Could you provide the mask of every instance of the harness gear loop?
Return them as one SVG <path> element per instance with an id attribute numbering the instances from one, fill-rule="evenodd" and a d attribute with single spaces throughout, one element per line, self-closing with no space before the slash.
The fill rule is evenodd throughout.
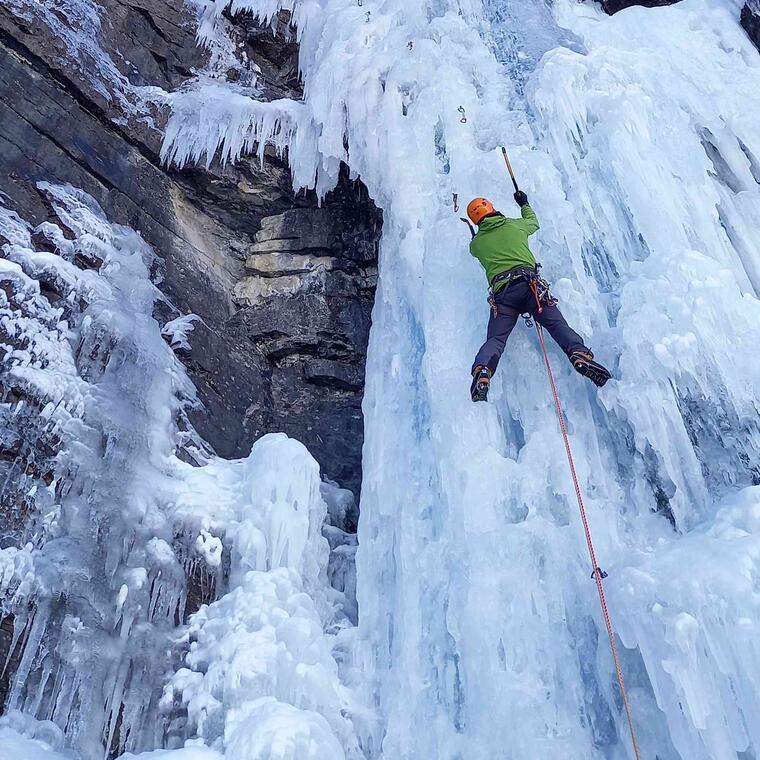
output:
<path id="1" fill-rule="evenodd" d="M 529 286 L 531 290 L 537 305 L 537 311 L 540 315 L 543 311 L 543 306 L 540 299 L 536 282 L 533 278 L 529 282 Z"/>
<path id="2" fill-rule="evenodd" d="M 569 466 L 572 477 L 589 554 L 593 568 L 592 577 L 595 581 L 612 654 L 619 688 L 629 728 L 633 750 L 636 760 L 642 760 L 633 720 L 631 708 L 626 690 L 621 664 L 615 640 L 614 632 L 607 605 L 602 580 L 608 575 L 601 570 L 597 561 L 585 507 L 574 462 L 563 412 L 548 355 L 541 325 L 537 323 L 535 325 L 554 401 L 555 409 L 562 435 Z"/>
<path id="3" fill-rule="evenodd" d="M 536 302 L 538 314 L 542 314 L 544 306 L 552 306 L 559 302 L 552 294 L 550 288 L 551 287 L 547 281 L 539 276 L 538 271 L 540 264 L 536 264 L 536 273 L 529 277 L 529 286 Z"/>
<path id="4" fill-rule="evenodd" d="M 550 306 L 556 304 L 557 300 L 551 293 L 549 283 L 538 275 L 541 265 L 536 263 L 535 268 L 522 267 L 506 271 L 495 276 L 490 282 L 488 301 L 495 319 L 498 315 L 497 307 L 495 301 L 495 286 L 504 282 L 503 288 L 507 288 L 515 282 L 526 280 L 536 301 L 538 314 L 542 313 L 544 306 Z M 526 322 L 526 326 L 530 328 L 533 324 L 530 313 L 520 315 Z"/>
<path id="5" fill-rule="evenodd" d="M 536 264 L 535 268 L 521 267 L 500 273 L 493 278 L 490 283 L 489 294 L 494 295 L 494 286 L 504 283 L 503 287 L 508 287 L 512 284 L 523 280 L 527 281 L 536 303 L 538 314 L 542 313 L 545 306 L 552 306 L 559 302 L 551 293 L 549 283 L 539 275 L 540 264 Z"/>
<path id="6" fill-rule="evenodd" d="M 497 284 L 505 283 L 504 287 L 508 287 L 514 283 L 523 280 L 529 280 L 537 275 L 537 270 L 540 265 L 537 264 L 535 268 L 531 267 L 519 267 L 499 273 L 492 278 L 489 284 L 492 291 Z"/>

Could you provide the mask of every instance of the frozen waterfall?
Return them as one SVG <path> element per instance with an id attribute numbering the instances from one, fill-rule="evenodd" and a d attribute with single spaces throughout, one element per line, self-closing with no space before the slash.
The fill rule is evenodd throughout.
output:
<path id="1" fill-rule="evenodd" d="M 161 745 L 150 718 L 162 714 L 171 742 L 145 760 L 332 760 L 336 758 L 471 760 L 620 760 L 633 757 L 561 439 L 535 335 L 516 329 L 485 406 L 470 403 L 468 369 L 486 325 L 485 279 L 467 252 L 468 233 L 453 205 L 486 194 L 508 215 L 514 207 L 499 148 L 504 143 L 541 223 L 535 249 L 567 316 L 617 378 L 599 393 L 575 374 L 555 346 L 550 348 L 605 581 L 643 755 L 650 760 L 749 760 L 760 754 L 760 407 L 760 299 L 760 56 L 740 26 L 738 0 L 686 0 L 665 8 L 632 8 L 607 18 L 593 1 L 554 0 L 207 0 L 198 4 L 199 38 L 224 60 L 227 14 L 251 12 L 266 22 L 285 8 L 298 32 L 304 100 L 267 102 L 206 72 L 192 86 L 167 96 L 173 108 L 163 155 L 176 163 L 230 160 L 265 143 L 288 155 L 296 185 L 328 190 L 345 161 L 384 211 L 380 272 L 367 365 L 364 468 L 357 562 L 358 630 L 336 613 L 343 602 L 325 582 L 328 548 L 319 531 L 327 507 L 315 463 L 297 442 L 264 438 L 245 462 L 212 459 L 180 421 L 194 393 L 150 316 L 154 298 L 146 271 L 151 254 L 126 231 L 112 229 L 85 198 L 50 187 L 84 247 L 93 242 L 107 268 L 100 278 L 54 266 L 74 297 L 88 292 L 93 316 L 75 329 L 115 392 L 96 394 L 72 371 L 62 325 L 53 352 L 61 370 L 42 419 L 86 439 L 95 419 L 98 439 L 74 449 L 80 500 L 68 501 L 75 522 L 94 501 L 110 501 L 101 530 L 111 539 L 84 564 L 109 578 L 96 597 L 59 607 L 64 583 L 76 599 L 88 577 L 67 578 L 37 565 L 36 533 L 23 551 L 0 550 L 3 587 L 17 595 L 17 636 L 40 637 L 49 615 L 69 614 L 67 646 L 42 660 L 26 644 L 26 673 L 60 682 L 61 703 L 41 705 L 36 681 L 14 684 L 13 715 L 0 721 L 0 736 L 56 759 L 66 746 L 90 760 L 93 746 L 60 738 L 61 710 L 78 716 L 74 728 L 91 741 L 96 724 L 113 733 L 134 725 L 134 750 Z M 199 555 L 213 569 L 224 546 L 231 569 L 229 592 L 196 611 L 178 643 L 171 639 L 174 612 L 188 602 L 174 570 Z M 33 312 L 35 271 L 51 266 L 48 254 L 33 251 L 24 223 L 5 214 L 17 240 L 6 262 Z M 86 615 L 112 616 L 114 632 L 101 673 L 110 680 L 103 705 L 90 682 Z M 52 482 L 37 531 L 57 530 L 59 501 Z M 75 525 L 44 561 L 65 571 Z M 115 306 L 128 276 L 137 325 Z M 47 584 L 33 616 L 24 603 L 34 583 Z M 72 708 L 73 694 L 84 685 L 94 710 Z M 177 558 L 169 543 L 181 527 L 189 555 Z M 119 347 L 121 371 L 110 376 L 107 345 Z M 113 499 L 118 474 L 132 484 L 122 503 Z M 45 375 L 32 361 L 22 372 L 30 384 Z M 179 437 L 190 452 L 191 464 L 171 453 Z M 117 699 L 131 712 L 120 719 L 107 706 Z M 121 520 L 135 513 L 140 528 L 127 530 Z M 129 634 L 138 620 L 142 645 Z"/>
<path id="2" fill-rule="evenodd" d="M 321 534 L 330 504 L 346 497 L 337 487 L 321 482 L 319 467 L 303 445 L 280 434 L 261 437 L 246 460 L 226 461 L 211 456 L 188 422 L 186 411 L 195 401 L 194 390 L 174 352 L 192 327 L 190 316 L 177 316 L 153 283 L 159 264 L 152 251 L 134 230 L 111 224 L 92 198 L 70 186 L 40 185 L 59 221 L 33 229 L 12 212 L 0 207 L 0 233 L 7 241 L 0 264 L 0 324 L 4 353 L 3 449 L 15 456 L 1 460 L 3 507 L 27 529 L 22 547 L 0 547 L 1 620 L 12 632 L 12 644 L 0 670 L 12 673 L 5 714 L 0 720 L 0 759 L 35 760 L 40 752 L 71 749 L 83 760 L 156 746 L 181 748 L 189 738 L 194 748 L 176 752 L 184 760 L 214 760 L 225 747 L 237 757 L 264 757 L 273 744 L 280 748 L 278 757 L 360 758 L 351 716 L 360 709 L 339 671 L 340 651 L 350 649 L 353 630 L 343 613 L 344 597 L 328 585 L 329 544 Z"/>

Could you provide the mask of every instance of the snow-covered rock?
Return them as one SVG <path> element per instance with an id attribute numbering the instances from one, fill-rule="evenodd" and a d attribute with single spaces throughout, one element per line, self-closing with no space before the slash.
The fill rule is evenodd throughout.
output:
<path id="1" fill-rule="evenodd" d="M 348 758 L 359 756 L 352 716 L 361 712 L 357 699 L 345 685 L 332 649 L 347 624 L 342 593 L 330 588 L 327 572 L 330 548 L 321 531 L 327 514 L 319 466 L 302 444 L 279 433 L 259 438 L 247 459 L 225 460 L 214 457 L 189 424 L 186 412 L 198 402 L 191 382 L 166 339 L 184 330 L 189 320 L 161 326 L 152 313 L 163 296 L 150 279 L 156 256 L 131 228 L 111 224 L 93 198 L 69 185 L 40 184 L 59 222 L 35 230 L 16 214 L 0 207 L 0 234 L 6 241 L 0 261 L 0 332 L 4 396 L 2 430 L 8 454 L 2 462 L 5 530 L 10 541 L 0 549 L 0 620 L 13 631 L 4 673 L 9 685 L 5 708 L 13 711 L 6 742 L 42 757 L 46 751 L 72 751 L 83 760 L 162 745 L 204 747 L 241 759 L 245 744 L 258 748 L 252 758 L 330 757 L 336 747 Z M 44 233 L 54 250 L 37 250 L 33 239 Z M 186 749 L 184 757 L 215 757 L 215 753 Z M 11 534 L 9 517 L 20 523 Z"/>

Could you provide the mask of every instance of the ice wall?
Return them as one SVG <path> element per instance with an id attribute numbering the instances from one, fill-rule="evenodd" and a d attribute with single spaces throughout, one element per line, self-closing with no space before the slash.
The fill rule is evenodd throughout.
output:
<path id="1" fill-rule="evenodd" d="M 103 742 L 127 749 L 166 745 L 154 758 L 321 758 L 623 758 L 631 756 L 562 446 L 533 334 L 517 329 L 486 406 L 469 403 L 467 370 L 487 321 L 483 275 L 466 253 L 468 235 L 452 205 L 486 193 L 509 214 L 511 195 L 498 148 L 504 142 L 542 223 L 535 247 L 566 313 L 618 378 L 598 393 L 551 350 L 615 623 L 644 756 L 666 760 L 751 759 L 760 749 L 757 723 L 759 458 L 757 333 L 760 262 L 757 239 L 760 173 L 760 57 L 739 26 L 736 0 L 686 0 L 664 9 L 633 8 L 608 18 L 593 4 L 562 0 L 465 1 L 222 0 L 199 5 L 199 39 L 214 51 L 209 70 L 173 96 L 163 156 L 178 163 L 234 158 L 268 143 L 289 155 L 295 184 L 328 190 L 345 160 L 384 210 L 381 268 L 367 368 L 365 465 L 359 556 L 360 641 L 353 648 L 350 628 L 326 640 L 337 598 L 324 587 L 327 547 L 316 529 L 326 510 L 313 461 L 296 445 L 281 438 L 263 440 L 247 463 L 213 461 L 182 420 L 193 393 L 152 317 L 151 255 L 133 232 L 109 225 L 91 201 L 71 189 L 46 186 L 63 226 L 45 227 L 57 255 L 38 249 L 26 224 L 6 212 L 2 218 L 10 248 L 0 266 L 14 298 L 2 302 L 14 383 L 3 416 L 5 442 L 22 456 L 32 429 L 66 453 L 34 472 L 3 465 L 24 509 L 35 508 L 26 546 L 0 552 L 7 606 L 21 651 L 10 704 L 42 722 L 11 721 L 0 728 L 7 741 L 56 753 L 61 747 L 46 720 L 64 726 L 84 758 L 99 756 Z M 293 13 L 304 80 L 304 102 L 262 102 L 254 85 L 223 86 L 215 72 L 229 53 L 225 12 L 252 12 L 268 22 L 283 8 Z M 185 573 L 198 579 L 202 606 L 181 631 L 174 630 L 187 605 Z M 180 346 L 187 322 L 173 322 L 164 337 Z M 62 319 L 68 303 L 84 303 L 82 321 Z M 18 391 L 27 388 L 45 401 L 30 412 Z M 344 684 L 359 685 L 371 710 L 363 711 Z M 54 309 L 38 284 L 65 295 Z"/>
<path id="2" fill-rule="evenodd" d="M 295 172 L 345 158 L 384 211 L 381 270 L 367 370 L 365 467 L 358 564 L 362 652 L 379 721 L 364 745 L 370 756 L 390 758 L 630 757 L 621 711 L 559 434 L 534 337 L 523 329 L 516 332 L 486 408 L 469 404 L 467 371 L 487 319 L 482 275 L 466 254 L 467 234 L 451 203 L 485 193 L 508 213 L 513 209 L 498 146 L 505 143 L 543 225 L 535 246 L 567 314 L 618 378 L 599 394 L 572 372 L 556 349 L 552 353 L 618 630 L 644 756 L 664 758 L 751 758 L 760 746 L 755 727 L 757 596 L 754 590 L 758 465 L 758 370 L 754 348 L 758 316 L 758 244 L 760 59 L 738 24 L 739 5 L 733 0 L 687 0 L 665 9 L 633 8 L 608 19 L 594 3 L 534 0 L 479 2 L 294 2 L 308 117 L 317 130 L 316 157 L 290 156 Z M 279 6 L 252 1 L 231 6 L 271 18 Z M 241 140 L 241 133 L 221 136 L 216 144 Z"/>
<path id="3" fill-rule="evenodd" d="M 629 650 L 626 661 L 645 757 L 732 757 L 755 746 L 751 671 L 743 666 L 747 643 L 734 638 L 739 624 L 757 626 L 755 601 L 737 588 L 728 599 L 717 593 L 728 549 L 726 528 L 709 528 L 723 494 L 758 481 L 757 368 L 752 359 L 736 371 L 736 356 L 751 357 L 758 315 L 755 286 L 758 246 L 748 235 L 757 207 L 758 132 L 746 115 L 757 110 L 757 56 L 738 26 L 734 5 L 687 3 L 655 11 L 639 9 L 609 20 L 590 6 L 556 3 L 555 18 L 583 42 L 585 52 L 550 51 L 527 84 L 528 102 L 505 95 L 511 109 L 497 138 L 516 146 L 512 156 L 542 221 L 539 252 L 567 313 L 621 380 L 598 395 L 569 374 L 555 352 L 576 455 L 581 451 L 583 480 L 619 629 Z M 368 637 L 378 643 L 380 695 L 418 692 L 407 701 L 391 701 L 384 756 L 625 757 L 625 737 L 563 456 L 533 336 L 515 335 L 495 403 L 487 410 L 469 408 L 462 370 L 482 334 L 485 309 L 475 297 L 463 304 L 463 258 L 446 257 L 441 223 L 425 261 L 414 352 L 397 363 L 409 371 L 401 417 L 416 420 L 405 443 L 420 457 L 407 473 L 393 461 L 393 485 L 378 478 L 377 500 L 365 499 L 360 537 L 360 608 Z M 496 154 L 469 159 L 468 178 L 450 185 L 464 196 L 498 193 L 503 206 L 509 193 Z M 394 330 L 381 316 L 373 348 L 379 355 L 367 411 L 394 408 L 392 382 L 380 369 L 393 363 L 382 329 Z M 377 421 L 367 445 L 368 469 L 398 447 L 399 425 Z M 732 513 L 743 558 L 752 566 L 755 548 L 746 522 L 757 506 L 752 495 Z M 710 531 L 711 538 L 683 546 L 668 524 L 671 519 L 680 531 Z M 373 602 L 372 582 L 393 588 L 389 608 Z M 534 18 L 535 4 L 514 4 L 516 17 Z M 411 727 L 422 720 L 439 728 L 421 735 Z M 476 140 L 481 116 L 466 108 Z M 706 575 L 693 584 L 693 564 Z M 531 31 L 513 27 L 517 40 Z"/>
<path id="4" fill-rule="evenodd" d="M 175 757 L 298 760 L 305 757 L 357 758 L 357 740 L 351 718 L 361 709 L 343 679 L 350 676 L 350 663 L 341 666 L 354 631 L 342 609 L 350 605 L 328 584 L 329 545 L 321 533 L 329 503 L 340 498 L 340 488 L 322 483 L 318 465 L 301 444 L 280 434 L 261 437 L 246 460 L 226 461 L 213 457 L 188 423 L 186 412 L 196 401 L 193 387 L 174 351 L 185 345 L 195 317 L 177 314 L 155 286 L 161 264 L 136 231 L 109 222 L 91 197 L 73 187 L 41 183 L 39 187 L 57 218 L 36 228 L 0 206 L 0 235 L 5 242 L 0 263 L 0 350 L 2 361 L 0 495 L 3 505 L 3 541 L 0 550 L 0 623 L 13 634 L 10 649 L 0 671 L 9 690 L 0 727 L 0 757 L 17 760 L 65 754 L 84 760 L 161 747 L 177 750 Z"/>

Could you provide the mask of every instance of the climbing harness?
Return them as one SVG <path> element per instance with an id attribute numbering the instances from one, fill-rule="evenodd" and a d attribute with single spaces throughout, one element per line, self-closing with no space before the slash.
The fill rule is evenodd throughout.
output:
<path id="1" fill-rule="evenodd" d="M 639 746 L 617 646 L 615 640 L 615 635 L 604 592 L 603 579 L 608 576 L 600 567 L 597 561 L 588 519 L 571 448 L 563 411 L 548 354 L 541 325 L 536 320 L 535 327 L 542 353 L 553 398 L 556 413 L 563 439 L 566 454 L 577 500 L 590 559 L 593 570 L 591 576 L 595 582 L 597 589 L 604 621 L 608 636 L 618 683 L 629 728 L 633 750 L 636 760 L 641 760 Z M 535 275 L 528 280 L 537 305 L 537 313 L 542 313 L 544 306 L 557 302 L 551 295 L 548 284 L 539 277 L 536 269 Z M 516 192 L 519 188 L 505 148 L 502 146 L 502 153 Z"/>
<path id="2" fill-rule="evenodd" d="M 537 264 L 536 273 L 532 276 L 528 278 L 529 286 L 536 302 L 537 308 L 537 312 L 541 314 L 545 306 L 555 306 L 559 301 L 552 295 L 549 283 L 538 275 L 538 268 L 540 268 L 540 264 Z"/>
<path id="3" fill-rule="evenodd" d="M 558 303 L 557 299 L 552 296 L 549 283 L 544 279 L 540 277 L 539 272 L 541 265 L 537 263 L 534 267 L 519 267 L 505 271 L 494 276 L 490 283 L 491 293 L 497 285 L 505 283 L 504 287 L 508 287 L 512 284 L 522 281 L 527 281 L 536 299 L 539 312 L 542 310 L 542 306 L 549 306 Z"/>
<path id="4" fill-rule="evenodd" d="M 495 300 L 495 287 L 503 282 L 503 287 L 507 288 L 518 282 L 527 281 L 536 302 L 538 313 L 542 313 L 544 306 L 554 306 L 558 301 L 551 293 L 550 284 L 539 275 L 540 264 L 536 264 L 535 268 L 521 267 L 497 274 L 491 281 L 488 293 L 488 302 L 495 319 L 498 315 L 497 306 Z M 530 312 L 521 315 L 528 327 L 532 327 L 533 323 Z"/>
<path id="5" fill-rule="evenodd" d="M 497 285 L 504 283 L 504 288 L 516 282 L 524 280 L 528 280 L 535 275 L 535 269 L 528 267 L 518 267 L 500 273 L 494 276 L 490 282 L 490 288 L 492 292 Z"/>

